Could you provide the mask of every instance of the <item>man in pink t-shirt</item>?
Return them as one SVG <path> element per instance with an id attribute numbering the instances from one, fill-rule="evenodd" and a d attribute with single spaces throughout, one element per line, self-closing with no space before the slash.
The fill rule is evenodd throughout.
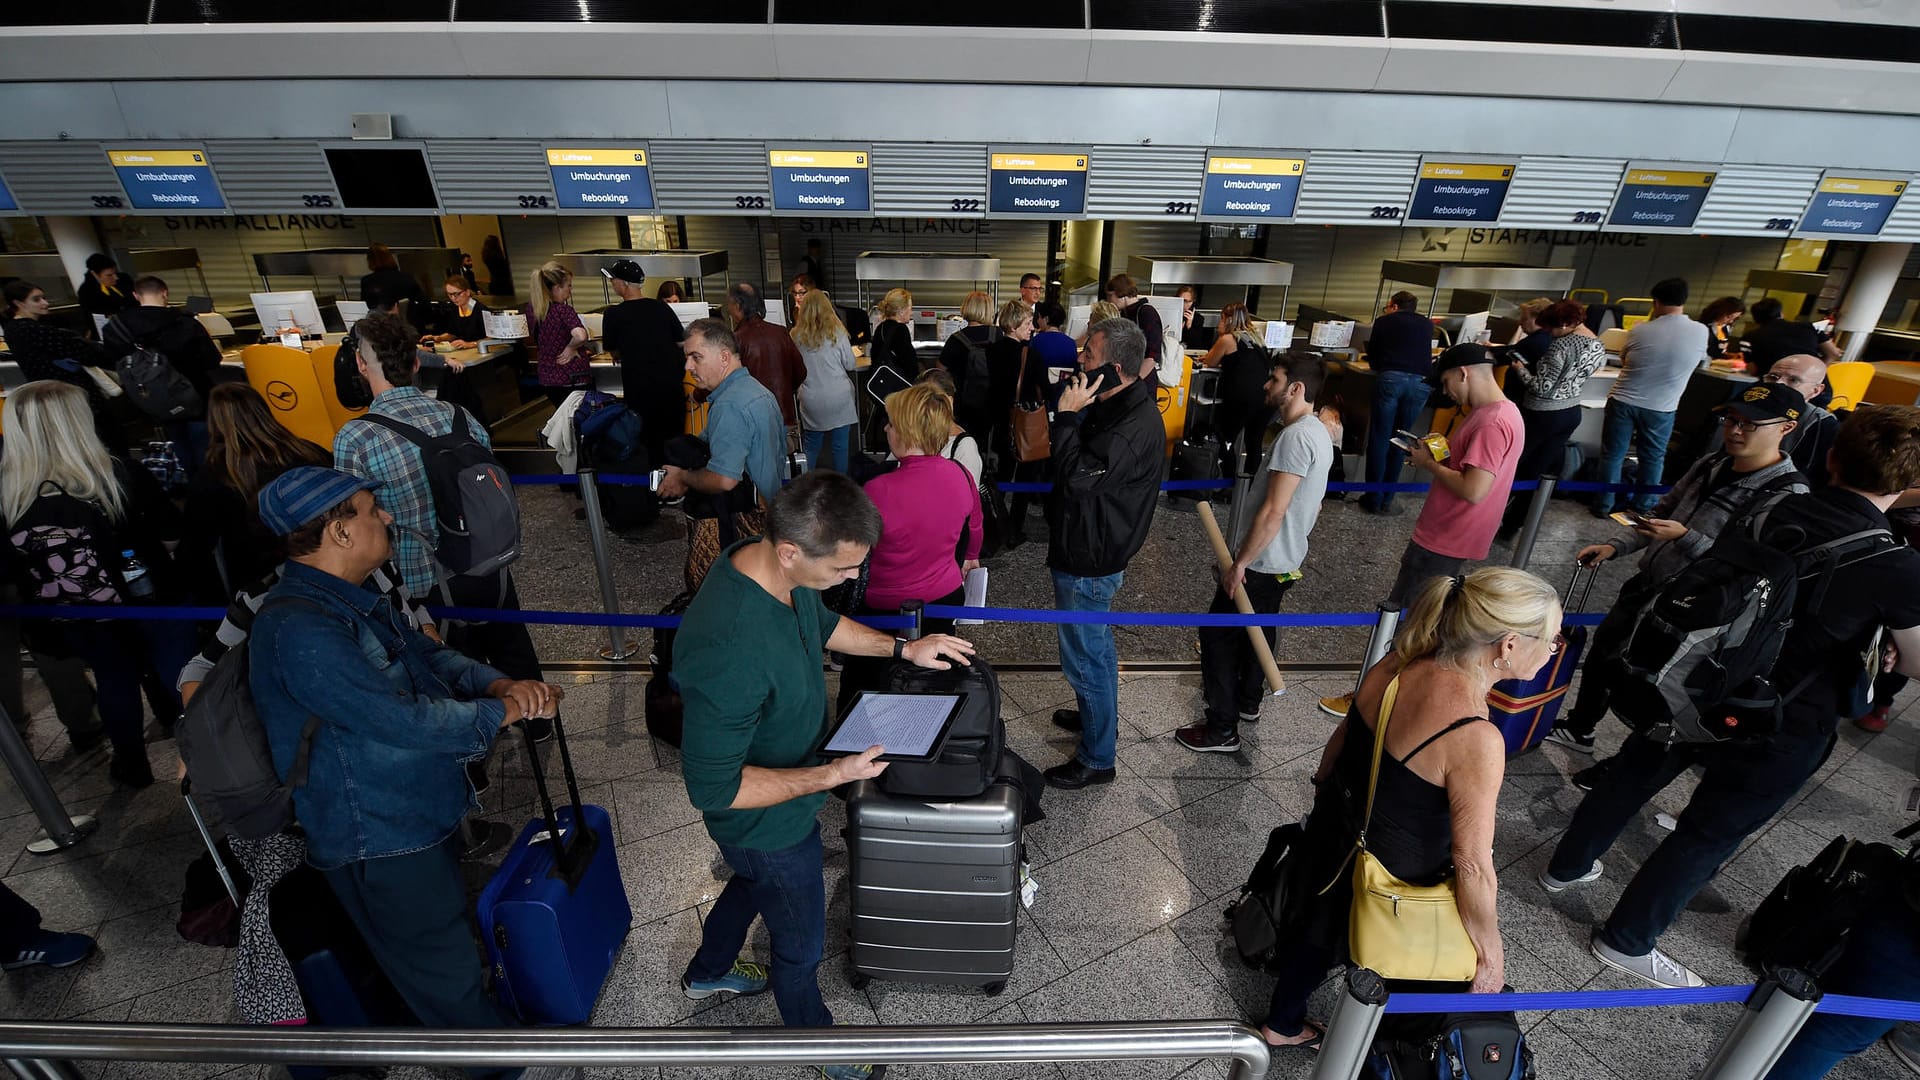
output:
<path id="1" fill-rule="evenodd" d="M 1408 606 L 1431 578 L 1457 576 L 1467 562 L 1485 558 L 1500 524 L 1525 436 L 1519 410 L 1493 379 L 1491 356 L 1485 346 L 1465 342 L 1447 349 L 1434 363 L 1429 380 L 1458 404 L 1468 417 L 1449 439 L 1449 452 L 1445 461 L 1435 461 L 1423 442 L 1415 444 L 1407 463 L 1431 475 L 1432 483 L 1403 557 L 1393 588 L 1383 606 L 1398 610 Z M 1344 718 L 1350 704 L 1350 697 L 1321 698 L 1321 710 Z"/>

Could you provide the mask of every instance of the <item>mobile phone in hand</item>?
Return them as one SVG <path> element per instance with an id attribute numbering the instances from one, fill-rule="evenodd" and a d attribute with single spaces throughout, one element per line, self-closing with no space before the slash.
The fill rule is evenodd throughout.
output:
<path id="1" fill-rule="evenodd" d="M 1395 435 L 1390 439 L 1391 444 L 1410 454 L 1417 443 L 1422 441 L 1422 437 L 1404 429 L 1396 429 Z"/>
<path id="2" fill-rule="evenodd" d="M 1648 519 L 1638 511 L 1627 510 L 1619 512 L 1615 512 L 1609 515 L 1612 520 L 1623 526 L 1636 529 L 1644 526 Z"/>

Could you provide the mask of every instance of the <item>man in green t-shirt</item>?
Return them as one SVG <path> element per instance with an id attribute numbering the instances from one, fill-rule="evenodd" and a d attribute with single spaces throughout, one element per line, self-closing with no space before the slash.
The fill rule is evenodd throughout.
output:
<path id="1" fill-rule="evenodd" d="M 825 944 L 825 896 L 818 814 L 827 790 L 884 772 L 881 745 L 818 765 L 828 715 L 822 653 L 904 658 L 922 667 L 944 669 L 973 655 L 971 644 L 946 634 L 904 641 L 827 611 L 818 591 L 855 577 L 882 529 L 873 502 L 846 475 L 822 469 L 784 486 L 771 502 L 765 537 L 736 543 L 716 561 L 683 618 L 675 643 L 674 668 L 685 700 L 682 769 L 688 793 L 734 874 L 704 922 L 702 943 L 682 979 L 687 996 L 698 1000 L 722 992 L 752 994 L 772 987 L 784 1024 L 809 1028 L 832 1025 L 815 977 Z M 772 957 L 770 968 L 738 960 L 755 914 L 767 924 Z M 885 1067 L 834 1064 L 821 1069 L 830 1080 L 854 1080 L 878 1075 Z"/>

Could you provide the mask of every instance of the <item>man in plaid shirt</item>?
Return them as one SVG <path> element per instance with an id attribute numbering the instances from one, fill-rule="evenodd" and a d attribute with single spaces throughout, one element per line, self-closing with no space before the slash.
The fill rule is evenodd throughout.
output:
<path id="1" fill-rule="evenodd" d="M 334 454 L 337 469 L 384 483 L 375 494 L 380 506 L 394 518 L 394 561 L 411 595 L 454 606 L 520 610 L 518 595 L 508 569 L 484 576 L 453 576 L 440 583 L 432 550 L 439 538 L 433 495 L 420 449 L 396 432 L 376 424 L 350 421 L 335 435 Z M 384 416 L 414 428 L 429 438 L 449 435 L 460 406 L 434 399 L 414 385 L 419 367 L 415 330 L 395 314 L 371 314 L 355 325 L 360 371 L 375 395 L 368 414 Z M 449 619 L 443 625 L 449 645 L 517 679 L 542 680 L 540 663 L 526 626 L 519 623 L 460 623 Z M 473 761 L 467 767 L 477 793 L 485 793 L 490 783 L 484 761 Z M 491 447 L 485 425 L 467 413 L 467 432 L 481 445 Z M 552 721 L 529 718 L 527 726 L 541 742 L 552 737 Z"/>

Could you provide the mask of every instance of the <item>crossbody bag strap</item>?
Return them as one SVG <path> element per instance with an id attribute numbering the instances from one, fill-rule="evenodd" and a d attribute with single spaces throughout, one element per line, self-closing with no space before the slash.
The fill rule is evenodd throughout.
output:
<path id="1" fill-rule="evenodd" d="M 1366 850 L 1366 835 L 1373 807 L 1388 724 L 1397 698 L 1400 678 L 1397 673 L 1389 684 L 1382 699 L 1379 719 L 1376 724 L 1366 807 L 1355 842 L 1341 862 L 1328 882 L 1320 891 L 1320 895 L 1327 893 L 1340 881 L 1358 852 Z"/>
<path id="2" fill-rule="evenodd" d="M 1019 403 L 1019 398 L 1024 386 L 1024 376 L 1027 364 L 1029 350 L 1028 346 L 1023 344 L 1018 372 L 1016 379 L 1016 408 Z"/>

